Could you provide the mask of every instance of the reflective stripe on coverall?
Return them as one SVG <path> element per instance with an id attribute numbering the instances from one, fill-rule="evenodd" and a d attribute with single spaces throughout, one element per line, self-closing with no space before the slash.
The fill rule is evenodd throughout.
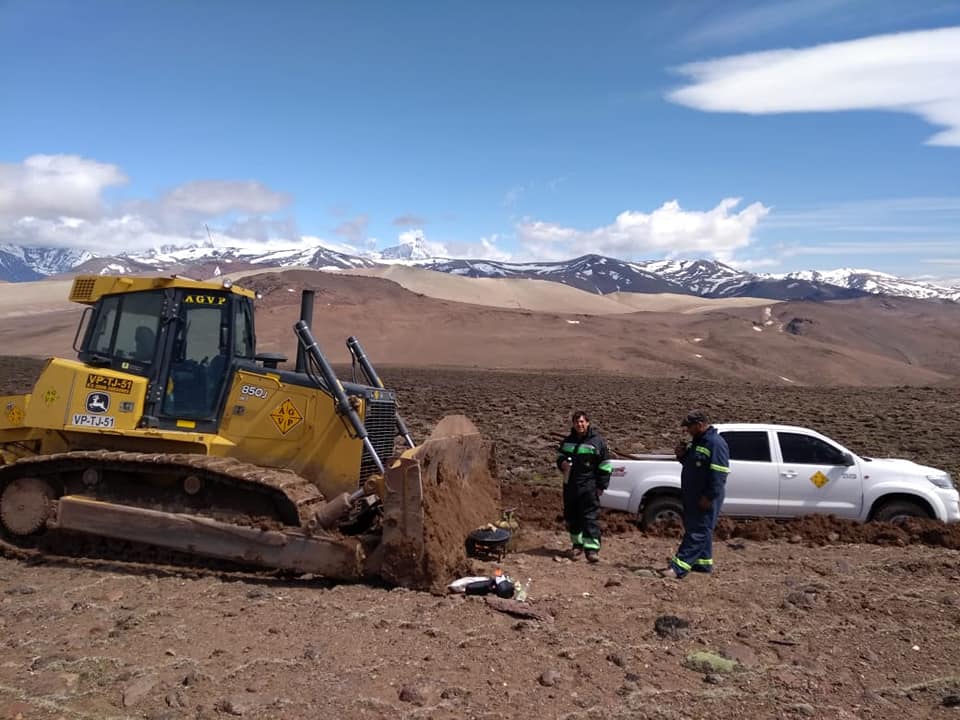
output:
<path id="1" fill-rule="evenodd" d="M 570 461 L 570 470 L 564 483 L 563 494 L 564 519 L 574 547 L 586 550 L 599 550 L 601 541 L 599 518 L 600 511 L 599 494 L 608 487 L 612 466 L 604 440 L 591 426 L 582 439 L 572 432 L 560 443 L 556 462 L 558 469 L 564 461 Z"/>
<path id="2" fill-rule="evenodd" d="M 713 534 L 724 498 L 726 477 L 729 473 L 729 450 L 726 442 L 719 434 L 713 426 L 689 443 L 682 458 L 681 490 L 683 506 L 684 535 L 676 554 L 671 560 L 671 565 L 679 578 L 691 571 L 710 572 L 713 567 L 712 546 Z M 705 512 L 699 508 L 699 500 L 702 496 L 711 499 L 711 508 Z"/>

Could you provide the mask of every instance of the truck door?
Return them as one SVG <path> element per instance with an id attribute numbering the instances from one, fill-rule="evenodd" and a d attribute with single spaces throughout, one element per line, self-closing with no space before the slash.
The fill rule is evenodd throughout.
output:
<path id="1" fill-rule="evenodd" d="M 848 454 L 838 447 L 818 437 L 802 433 L 778 431 L 777 436 L 780 459 L 780 514 L 790 517 L 814 513 L 829 514 L 856 519 L 859 515 L 862 499 L 862 483 L 861 472 L 857 464 L 847 466 L 845 458 Z"/>
<path id="2" fill-rule="evenodd" d="M 765 430 L 727 430 L 720 433 L 729 446 L 731 471 L 727 479 L 725 498 L 722 511 L 724 515 L 751 516 L 774 516 L 778 514 L 779 492 L 779 477 L 778 466 L 771 452 L 769 432 Z"/>

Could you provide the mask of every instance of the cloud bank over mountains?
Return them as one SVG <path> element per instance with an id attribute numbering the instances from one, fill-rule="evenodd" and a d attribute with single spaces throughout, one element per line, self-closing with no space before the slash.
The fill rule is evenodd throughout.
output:
<path id="1" fill-rule="evenodd" d="M 219 243 L 294 242 L 302 239 L 296 224 L 288 214 L 294 198 L 256 181 L 220 180 L 195 180 L 167 190 L 157 197 L 108 201 L 110 191 L 131 181 L 119 166 L 73 155 L 34 155 L 18 163 L 0 164 L 0 240 L 21 246 L 82 249 L 97 252 L 188 245 L 207 240 L 207 227 L 214 227 Z M 547 220 L 525 219 L 516 224 L 514 238 L 495 233 L 470 241 L 445 242 L 427 238 L 422 228 L 406 228 L 385 245 L 405 244 L 415 237 L 431 257 L 465 256 L 495 260 L 551 260 L 571 257 L 586 251 L 632 258 L 652 253 L 672 257 L 688 253 L 707 255 L 729 263 L 737 250 L 748 246 L 760 221 L 770 212 L 760 201 L 738 210 L 740 198 L 725 198 L 710 210 L 685 210 L 675 199 L 650 212 L 626 209 L 605 226 L 582 229 L 565 227 Z M 375 250 L 377 241 L 368 235 L 369 216 L 360 213 L 333 226 L 330 234 L 341 237 L 343 247 L 358 252 Z M 398 227 L 423 217 L 411 214 L 392 221 Z"/>

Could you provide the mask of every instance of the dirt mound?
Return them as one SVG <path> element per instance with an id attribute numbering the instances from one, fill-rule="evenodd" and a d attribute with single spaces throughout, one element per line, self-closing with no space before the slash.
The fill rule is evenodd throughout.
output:
<path id="1" fill-rule="evenodd" d="M 405 479 L 418 482 L 423 502 L 423 525 L 417 529 L 414 517 L 387 499 L 384 523 L 384 544 L 388 545 L 384 565 L 384 576 L 389 581 L 442 594 L 452 578 L 468 574 L 470 567 L 466 554 L 465 540 L 471 531 L 499 518 L 500 490 L 491 440 L 476 434 L 431 439 L 417 449 L 414 453 L 422 472 L 417 479 L 411 472 L 416 472 L 411 467 L 404 471 Z M 395 529 L 402 529 L 408 536 L 401 539 Z M 402 459 L 398 466 L 406 467 Z M 421 540 L 423 553 L 419 553 Z"/>
<path id="2" fill-rule="evenodd" d="M 783 521 L 771 519 L 741 520 L 722 519 L 717 528 L 717 537 L 721 539 L 741 538 L 759 541 L 785 540 L 796 543 L 801 542 L 813 546 L 818 546 L 836 543 L 851 543 L 902 546 L 912 544 L 921 544 L 952 549 L 960 549 L 960 524 L 945 525 L 935 520 L 911 519 L 897 524 L 881 522 L 860 523 L 831 516 L 810 516 L 803 518 Z"/>

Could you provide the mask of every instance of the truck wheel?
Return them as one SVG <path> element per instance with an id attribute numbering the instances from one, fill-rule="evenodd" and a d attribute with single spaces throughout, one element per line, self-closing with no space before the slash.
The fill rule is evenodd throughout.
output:
<path id="1" fill-rule="evenodd" d="M 909 518 L 931 518 L 930 513 L 923 505 L 917 502 L 906 500 L 896 500 L 885 503 L 874 514 L 873 519 L 877 521 L 882 521 L 896 523 L 900 523 Z"/>
<path id="2" fill-rule="evenodd" d="M 677 497 L 667 495 L 655 498 L 647 503 L 640 517 L 640 527 L 645 530 L 657 523 L 674 523 L 682 524 L 683 512 L 682 501 Z"/>

